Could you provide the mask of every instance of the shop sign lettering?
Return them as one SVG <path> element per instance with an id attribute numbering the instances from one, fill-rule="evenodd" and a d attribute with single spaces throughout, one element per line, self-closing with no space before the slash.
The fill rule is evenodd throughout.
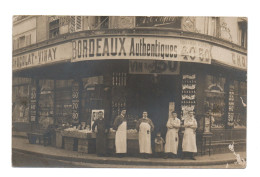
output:
<path id="1" fill-rule="evenodd" d="M 56 46 L 43 49 L 27 53 L 17 56 L 13 57 L 13 70 L 21 69 L 30 67 L 42 65 L 59 61 L 72 58 L 71 57 L 71 47 L 70 43 L 67 43 L 59 45 Z"/>
<path id="2" fill-rule="evenodd" d="M 212 59 L 217 61 L 219 62 L 227 65 L 238 69 L 247 70 L 247 56 L 246 54 L 242 54 L 237 52 L 231 51 L 227 49 L 216 46 L 213 46 L 212 49 Z"/>
<path id="3" fill-rule="evenodd" d="M 129 63 L 129 74 L 173 74 L 171 75 L 179 74 L 180 66 L 179 62 L 167 61 L 149 60 L 144 60 L 146 61 L 140 60 L 130 60 Z"/>
<path id="4" fill-rule="evenodd" d="M 76 40 L 72 41 L 72 60 L 73 62 L 85 60 L 112 59 L 135 59 L 158 60 L 175 61 L 190 62 L 194 62 L 207 64 L 211 64 L 211 45 L 206 43 L 192 40 L 180 39 L 172 38 L 168 38 L 142 37 L 107 37 L 103 38 L 91 38 Z"/>
<path id="5" fill-rule="evenodd" d="M 136 17 L 136 26 L 139 27 L 159 27 L 176 28 L 181 28 L 181 17 L 176 17 L 158 16 L 149 17 L 145 16 L 139 16 L 141 17 Z"/>

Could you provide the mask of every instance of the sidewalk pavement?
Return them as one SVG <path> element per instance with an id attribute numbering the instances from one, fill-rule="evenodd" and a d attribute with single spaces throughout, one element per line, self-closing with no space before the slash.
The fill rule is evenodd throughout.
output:
<path id="1" fill-rule="evenodd" d="M 35 144 L 29 144 L 28 139 L 16 137 L 12 137 L 12 149 L 19 152 L 40 156 L 47 158 L 66 161 L 73 162 L 89 163 L 102 164 L 134 165 L 163 166 L 206 166 L 217 165 L 232 164 L 237 160 L 232 152 L 223 154 L 212 154 L 211 156 L 207 155 L 200 156 L 200 155 L 196 156 L 196 160 L 192 160 L 184 159 L 186 160 L 178 159 L 171 159 L 155 158 L 143 159 L 135 157 L 125 157 L 121 158 L 113 157 L 97 157 L 96 154 L 91 154 L 81 153 L 74 151 L 70 151 L 63 149 Z M 246 152 L 237 152 L 242 158 L 246 159 Z"/>

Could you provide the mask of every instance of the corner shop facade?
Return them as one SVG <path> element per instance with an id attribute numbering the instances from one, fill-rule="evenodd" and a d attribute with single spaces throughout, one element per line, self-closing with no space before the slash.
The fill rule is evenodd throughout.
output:
<path id="1" fill-rule="evenodd" d="M 16 131 L 29 131 L 31 124 L 41 124 L 45 126 L 52 124 L 58 127 L 65 123 L 76 124 L 84 122 L 89 125 L 91 124 L 91 114 L 92 110 L 104 109 L 105 117 L 110 125 L 123 108 L 127 109 L 129 130 L 134 128 L 135 122 L 140 117 L 143 110 L 147 110 L 150 117 L 156 126 L 155 131 L 161 131 L 164 137 L 166 130 L 165 126 L 170 110 L 176 110 L 180 118 L 185 116 L 187 110 L 194 110 L 199 124 L 198 132 L 209 131 L 213 132 L 212 143 L 215 152 L 223 152 L 227 144 L 234 141 L 245 148 L 246 138 L 246 110 L 241 101 L 246 102 L 246 88 L 247 54 L 245 50 L 220 40 L 212 40 L 200 34 L 194 35 L 188 32 L 181 32 L 177 30 L 137 28 L 139 29 L 113 29 L 79 32 L 72 35 L 66 35 L 56 39 L 34 45 L 27 49 L 16 51 L 13 55 L 13 110 L 13 119 L 23 118 L 24 122 L 14 122 L 13 126 Z M 209 128 L 203 124 L 204 115 L 209 109 L 212 113 L 214 118 Z"/>

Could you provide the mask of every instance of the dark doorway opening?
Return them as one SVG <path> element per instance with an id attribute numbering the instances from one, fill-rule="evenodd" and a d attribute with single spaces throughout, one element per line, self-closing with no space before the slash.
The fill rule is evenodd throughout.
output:
<path id="1" fill-rule="evenodd" d="M 156 132 L 161 132 L 163 138 L 164 138 L 167 130 L 166 125 L 169 115 L 169 103 L 174 102 L 176 106 L 178 92 L 177 91 L 178 79 L 176 75 L 129 75 L 128 83 L 127 89 L 128 87 L 127 104 L 127 110 L 128 114 L 135 116 L 136 120 L 142 117 L 142 113 L 144 110 L 148 112 L 148 117 L 153 121 L 155 128 L 154 133 L 153 131 L 152 137 L 154 138 Z"/>

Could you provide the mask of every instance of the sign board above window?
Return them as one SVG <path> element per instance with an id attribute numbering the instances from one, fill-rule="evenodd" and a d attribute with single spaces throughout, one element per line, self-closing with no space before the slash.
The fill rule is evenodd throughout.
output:
<path id="1" fill-rule="evenodd" d="M 150 17 L 146 16 L 142 16 L 140 17 L 136 17 L 136 27 L 156 27 L 171 28 L 180 29 L 181 27 L 181 17 L 177 17 L 157 16 Z"/>

